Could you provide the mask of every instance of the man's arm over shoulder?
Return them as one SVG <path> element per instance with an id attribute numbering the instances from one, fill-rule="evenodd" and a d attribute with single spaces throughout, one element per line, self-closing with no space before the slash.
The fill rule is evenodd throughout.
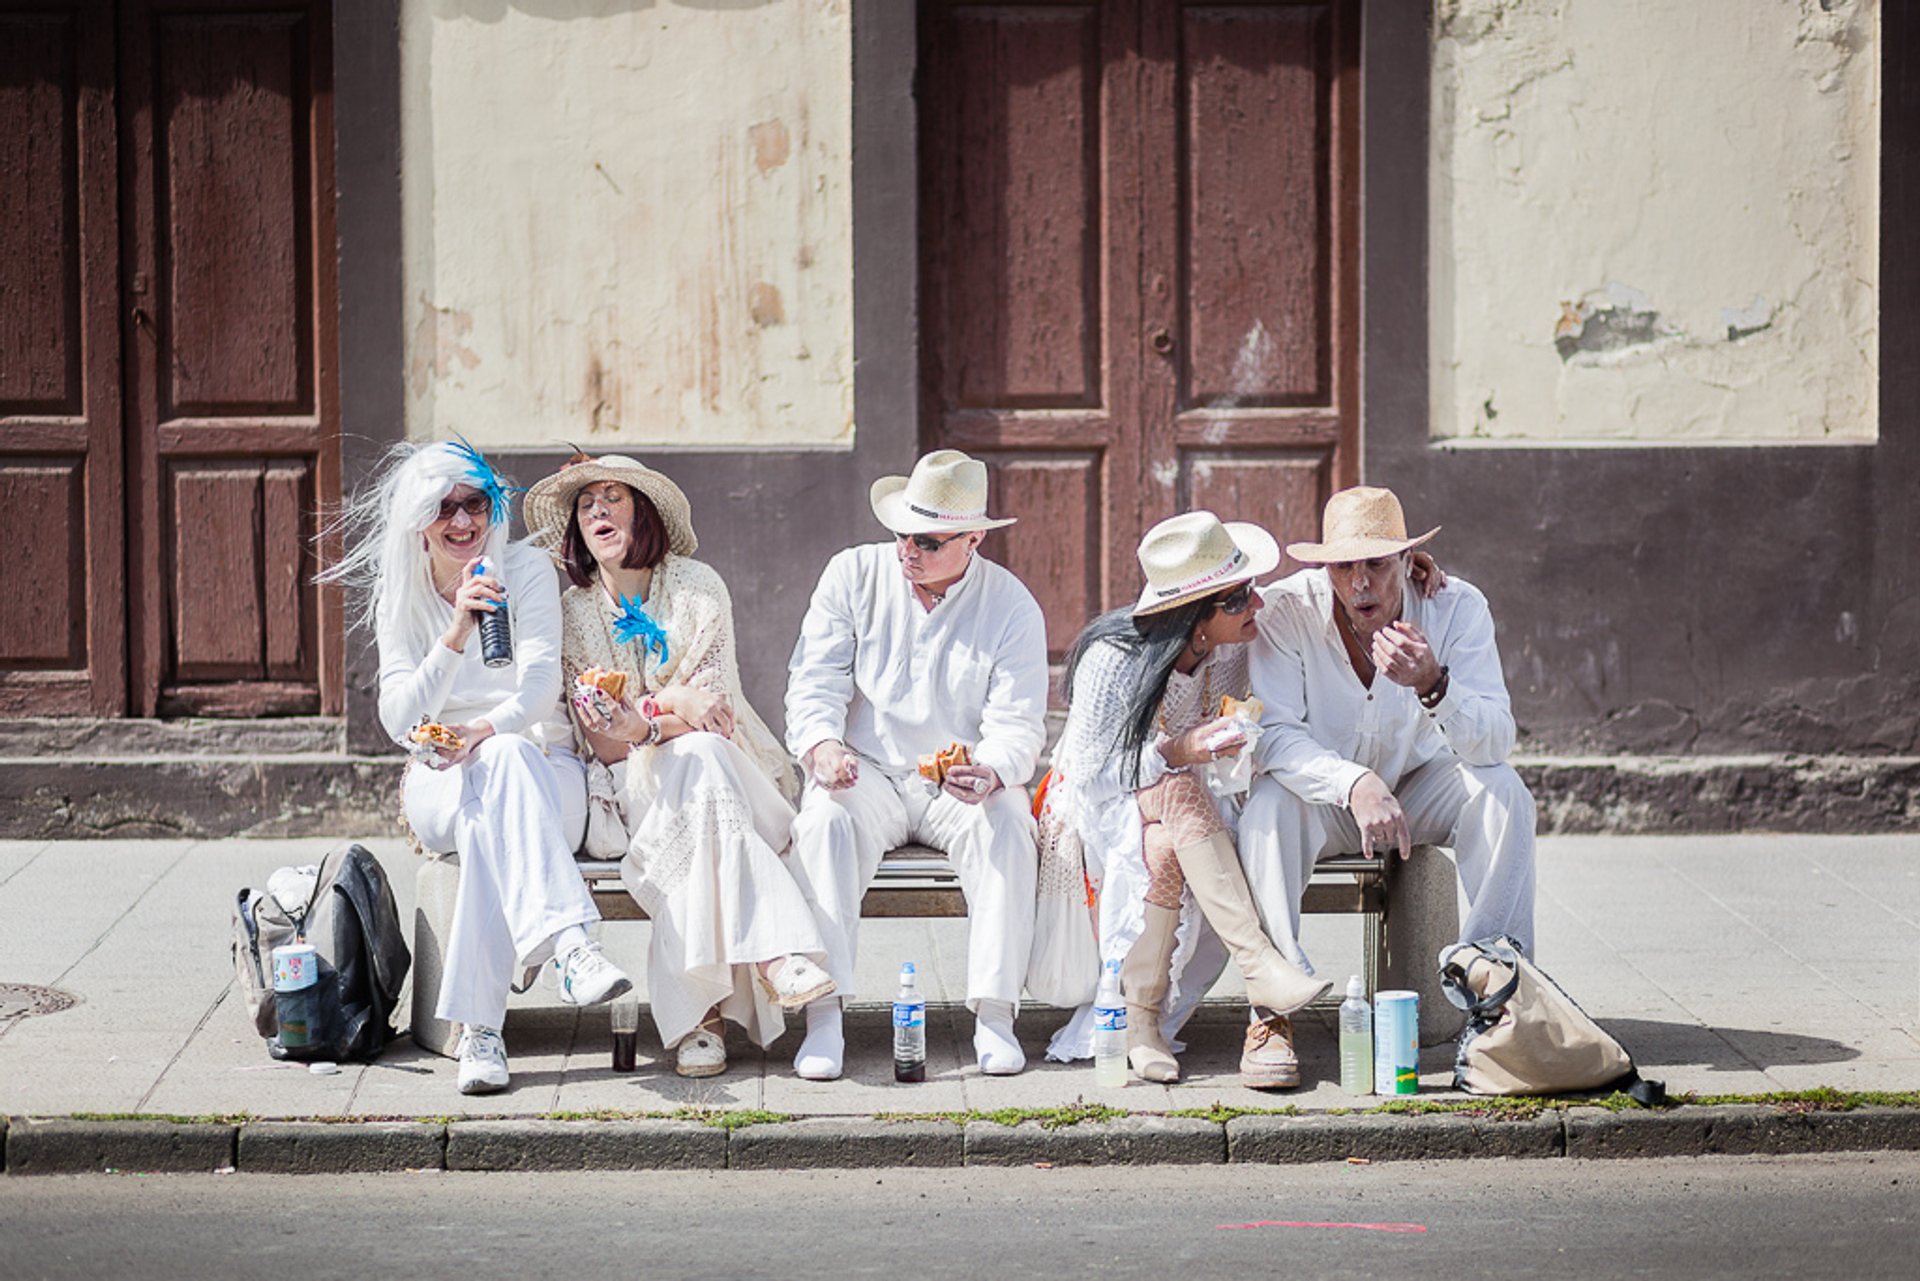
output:
<path id="1" fill-rule="evenodd" d="M 1496 641 L 1494 620 L 1485 596 L 1471 584 L 1455 578 L 1435 601 L 1458 593 L 1460 598 L 1452 603 L 1444 635 L 1436 643 L 1436 657 L 1447 669 L 1447 690 L 1435 708 L 1421 710 L 1439 726 L 1451 749 L 1470 765 L 1504 764 L 1511 753 L 1516 739 L 1516 727 Z"/>
<path id="2" fill-rule="evenodd" d="M 1297 795 L 1311 803 L 1345 806 L 1355 783 L 1368 772 L 1365 767 L 1348 760 L 1315 737 L 1307 719 L 1306 652 L 1321 624 L 1312 601 L 1291 577 L 1262 591 L 1265 606 L 1258 617 L 1258 635 L 1251 645 L 1249 660 L 1252 693 L 1263 702 L 1262 733 L 1255 752 L 1255 769 L 1268 772 Z"/>
<path id="3" fill-rule="evenodd" d="M 992 768 L 1006 787 L 1021 787 L 1032 777 L 1045 742 L 1045 719 L 1049 678 L 1044 615 L 1029 591 L 1009 572 L 1003 571 L 997 594 L 1005 601 L 1007 616 L 995 649 L 985 706 L 982 710 L 980 739 L 972 751 L 976 763 Z"/>
<path id="4" fill-rule="evenodd" d="M 789 680 L 785 696 L 786 742 L 795 759 L 802 759 L 818 743 L 844 738 L 848 710 L 855 692 L 854 663 L 858 645 L 856 609 L 861 568 L 859 547 L 841 551 L 829 560 L 811 596 L 789 664 Z"/>

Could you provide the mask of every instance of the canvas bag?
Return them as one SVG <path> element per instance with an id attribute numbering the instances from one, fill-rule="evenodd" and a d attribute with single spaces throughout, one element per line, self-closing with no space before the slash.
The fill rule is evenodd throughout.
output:
<path id="1" fill-rule="evenodd" d="M 272 982 L 272 951 L 283 944 L 304 940 L 314 946 L 319 960 L 318 1004 L 311 1045 L 298 1052 L 298 1057 L 321 1059 L 372 1059 L 393 1039 L 392 1015 L 411 962 L 391 888 L 379 863 L 362 845 L 351 844 L 329 853 L 319 866 L 311 901 L 287 906 L 271 894 L 249 886 L 238 892 L 233 910 L 231 948 L 237 981 L 257 1033 L 270 1039 L 278 1030 Z"/>
<path id="2" fill-rule="evenodd" d="M 1441 954 L 1440 977 L 1446 996 L 1469 1016 L 1457 1044 L 1454 1087 L 1481 1095 L 1532 1095 L 1619 1088 L 1647 1105 L 1665 1099 L 1660 1083 L 1641 1080 L 1627 1051 L 1589 1016 L 1507 936 L 1449 947 Z"/>

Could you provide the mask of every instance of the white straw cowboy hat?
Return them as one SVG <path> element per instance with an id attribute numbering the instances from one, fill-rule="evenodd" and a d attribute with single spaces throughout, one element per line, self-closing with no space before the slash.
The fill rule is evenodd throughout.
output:
<path id="1" fill-rule="evenodd" d="M 617 481 L 646 496 L 658 513 L 666 530 L 670 551 L 683 556 L 693 555 L 699 544 L 691 523 L 690 505 L 683 491 L 668 477 L 625 455 L 606 455 L 570 463 L 532 487 L 524 503 L 525 518 L 536 545 L 558 552 L 579 491 L 588 485 L 604 481 Z"/>
<path id="2" fill-rule="evenodd" d="M 1240 583 L 1252 581 L 1277 568 L 1281 558 L 1277 541 L 1259 525 L 1243 522 L 1222 523 L 1211 511 L 1194 511 L 1163 520 L 1147 531 L 1136 552 L 1148 583 L 1132 614 L 1133 618 L 1172 609 Z"/>
<path id="3" fill-rule="evenodd" d="M 898 535 L 949 533 L 994 529 L 1013 524 L 1017 518 L 991 518 L 986 515 L 987 471 L 982 463 L 957 450 L 939 450 L 919 459 L 910 476 L 888 476 L 875 481 L 869 490 L 873 512 L 883 525 Z"/>
<path id="4" fill-rule="evenodd" d="M 1334 493 L 1324 506 L 1322 542 L 1297 542 L 1287 545 L 1287 554 L 1302 564 L 1316 565 L 1339 564 L 1391 556 L 1425 543 L 1441 530 L 1438 526 L 1417 537 L 1408 538 L 1401 502 L 1389 489 L 1361 486 Z"/>

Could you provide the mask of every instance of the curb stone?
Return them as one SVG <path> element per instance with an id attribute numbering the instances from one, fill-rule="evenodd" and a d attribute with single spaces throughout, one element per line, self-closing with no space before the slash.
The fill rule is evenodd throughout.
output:
<path id="1" fill-rule="evenodd" d="M 807 1169 L 919 1167 L 959 1167 L 965 1162 L 965 1137 L 960 1125 L 937 1121 L 880 1121 L 861 1119 L 815 1118 L 787 1122 L 756 1124 L 736 1129 L 728 1136 L 727 1163 L 731 1169 Z"/>
<path id="2" fill-rule="evenodd" d="M 1228 1161 L 1236 1163 L 1314 1163 L 1358 1158 L 1366 1160 L 1408 1160 L 1559 1157 L 1566 1151 L 1559 1113 L 1549 1112 L 1527 1120 L 1498 1120 L 1454 1114 L 1419 1116 L 1241 1116 L 1227 1122 Z"/>
<path id="3" fill-rule="evenodd" d="M 235 1168 L 236 1126 L 229 1124 L 152 1121 L 82 1121 L 59 1118 L 48 1119 L 16 1118 L 6 1127 L 6 1171 L 11 1174 L 56 1174 L 100 1172 L 109 1170 L 144 1173 L 173 1172 L 207 1172 Z"/>
<path id="4" fill-rule="evenodd" d="M 1616 1112 L 1594 1108 L 1571 1108 L 1565 1113 L 1566 1155 L 1573 1158 L 1592 1159 L 1703 1155 L 1720 1151 L 1713 1141 L 1714 1129 L 1733 1124 L 1732 1112 L 1744 1113 L 1738 1128 L 1750 1134 L 1757 1128 L 1770 1129 L 1766 1121 L 1779 1115 L 1775 1109 L 1763 1107 L 1713 1108 L 1689 1105 L 1666 1111 L 1642 1112 Z"/>
<path id="5" fill-rule="evenodd" d="M 1693 1155 L 1789 1155 L 1805 1153 L 1878 1150 L 1920 1150 L 1920 1110 L 1872 1107 L 1843 1111 L 1785 1112 L 1767 1105 L 1726 1105 L 1718 1106 L 1685 1106 L 1666 1112 L 1609 1112 L 1578 1107 L 1567 1112 L 1567 1156 L 1598 1159 Z"/>
<path id="6" fill-rule="evenodd" d="M 241 1125 L 237 1138 L 237 1167 L 247 1173 L 320 1174 L 403 1171 L 410 1169 L 443 1169 L 446 1162 L 446 1126 L 416 1122 L 338 1123 L 264 1121 Z"/>
<path id="7" fill-rule="evenodd" d="M 965 1163 L 969 1165 L 1013 1166 L 1041 1162 L 1062 1165 L 1223 1164 L 1226 1155 L 1223 1126 L 1200 1118 L 1137 1116 L 1102 1122 L 1089 1121 L 1047 1129 L 1034 1120 L 1009 1127 L 992 1121 L 972 1120 L 965 1125 Z"/>
<path id="8" fill-rule="evenodd" d="M 726 1169 L 728 1161 L 728 1136 L 726 1131 L 697 1122 L 664 1120 L 603 1121 L 522 1120 L 454 1122 L 446 1130 L 446 1168 L 450 1170 L 593 1170 Z"/>

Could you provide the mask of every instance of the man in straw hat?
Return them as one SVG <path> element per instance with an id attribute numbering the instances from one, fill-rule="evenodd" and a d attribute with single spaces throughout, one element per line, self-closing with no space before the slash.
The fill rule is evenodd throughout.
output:
<path id="1" fill-rule="evenodd" d="M 797 1074 L 808 1079 L 834 1079 L 843 1069 L 841 1001 L 853 995 L 860 902 L 886 850 L 912 839 L 946 851 L 958 872 L 970 908 L 967 1003 L 976 1013 L 975 1049 L 983 1072 L 1016 1074 L 1026 1063 L 1012 1026 L 1025 979 L 1034 924 L 1037 869 L 1034 824 L 1024 789 L 1044 745 L 1048 677 L 1044 617 L 1030 592 L 1010 571 L 976 554 L 985 532 L 1015 522 L 986 515 L 987 469 L 963 453 L 944 449 L 921 458 L 908 477 L 885 477 L 871 486 L 871 506 L 894 540 L 851 548 L 832 557 L 815 589 L 792 656 L 786 702 L 787 742 L 809 779 L 794 830 L 793 869 L 815 912 L 838 995 L 807 1006 L 808 1033 L 794 1061 Z M 920 758 L 964 746 L 971 761 L 946 767 L 939 783 L 922 776 Z"/>
<path id="2" fill-rule="evenodd" d="M 1410 552 L 1439 531 L 1408 537 L 1401 503 L 1389 489 L 1359 486 L 1333 495 L 1325 506 L 1322 541 L 1290 544 L 1287 554 L 1311 567 L 1268 587 L 1251 656 L 1253 691 L 1265 704 L 1253 786 L 1240 822 L 1240 852 L 1273 939 L 1292 961 L 1307 964 L 1298 942 L 1301 894 L 1319 857 L 1396 848 L 1404 858 L 1420 842 L 1452 846 L 1469 907 L 1459 934 L 1463 941 L 1507 933 L 1531 952 L 1533 939 L 1535 811 L 1530 793 L 1508 761 L 1516 733 L 1488 604 L 1477 588 L 1453 575 L 1428 599 L 1409 585 Z"/>

